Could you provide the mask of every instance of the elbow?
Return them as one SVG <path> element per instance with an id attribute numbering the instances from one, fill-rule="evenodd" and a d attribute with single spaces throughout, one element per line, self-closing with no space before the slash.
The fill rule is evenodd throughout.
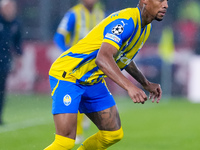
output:
<path id="1" fill-rule="evenodd" d="M 97 57 L 95 61 L 96 65 L 99 66 L 100 66 L 100 61 L 98 57 Z"/>
<path id="2" fill-rule="evenodd" d="M 101 58 L 97 57 L 95 61 L 96 65 L 101 69 L 103 66 L 103 60 L 102 62 Z"/>

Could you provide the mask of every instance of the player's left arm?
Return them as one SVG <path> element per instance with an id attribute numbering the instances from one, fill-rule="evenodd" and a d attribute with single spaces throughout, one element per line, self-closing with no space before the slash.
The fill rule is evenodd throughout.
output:
<path id="1" fill-rule="evenodd" d="M 145 90 L 149 91 L 150 94 L 149 99 L 153 99 L 152 100 L 153 103 L 157 97 L 157 101 L 156 101 L 158 104 L 162 96 L 162 92 L 161 88 L 159 84 L 153 83 L 147 80 L 145 76 L 143 74 L 139 69 L 135 63 L 136 62 L 132 61 L 131 62 L 125 69 L 128 73 L 142 85 Z"/>
<path id="2" fill-rule="evenodd" d="M 69 42 L 66 41 L 70 41 L 71 36 L 72 32 L 74 32 L 75 23 L 76 19 L 75 21 L 75 16 L 74 12 L 70 11 L 68 12 L 67 12 L 61 21 L 54 36 L 54 40 L 55 44 L 59 47 L 61 51 L 65 51 L 69 49 L 70 47 Z"/>

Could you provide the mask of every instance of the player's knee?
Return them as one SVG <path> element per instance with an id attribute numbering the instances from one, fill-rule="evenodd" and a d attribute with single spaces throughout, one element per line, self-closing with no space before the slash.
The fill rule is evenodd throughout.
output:
<path id="1" fill-rule="evenodd" d="M 118 142 L 119 141 L 123 138 L 123 130 L 121 127 L 119 130 L 113 131 L 100 131 L 103 138 L 103 142 L 106 147 L 107 147 Z"/>

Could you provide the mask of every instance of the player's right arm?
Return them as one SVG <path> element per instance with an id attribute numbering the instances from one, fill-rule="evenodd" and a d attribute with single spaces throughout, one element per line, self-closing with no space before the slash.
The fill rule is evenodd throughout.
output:
<path id="1" fill-rule="evenodd" d="M 103 42 L 97 56 L 96 61 L 95 61 L 98 66 L 105 74 L 106 75 L 116 83 L 127 91 L 134 103 L 144 103 L 147 99 L 147 97 L 143 90 L 137 87 L 124 76 L 121 72 L 114 59 L 114 56 L 117 55 L 118 50 L 117 49 L 117 48 L 110 44 L 105 42 Z"/>
<path id="2" fill-rule="evenodd" d="M 63 51 L 65 51 L 70 48 L 69 42 L 72 34 L 74 32 L 75 24 L 75 14 L 73 12 L 69 11 L 70 12 L 67 12 L 61 21 L 56 32 L 54 36 L 54 41 L 59 48 Z"/>

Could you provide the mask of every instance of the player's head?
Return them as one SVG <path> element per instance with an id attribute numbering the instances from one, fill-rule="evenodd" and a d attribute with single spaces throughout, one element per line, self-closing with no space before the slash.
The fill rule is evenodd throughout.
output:
<path id="1" fill-rule="evenodd" d="M 81 0 L 84 6 L 90 10 L 92 10 L 92 9 L 94 6 L 98 1 L 99 0 Z"/>
<path id="2" fill-rule="evenodd" d="M 142 11 L 149 17 L 153 20 L 155 20 L 159 21 L 163 20 L 164 17 L 166 13 L 168 6 L 168 0 L 140 0 L 139 3 L 140 8 L 142 8 Z"/>
<path id="3" fill-rule="evenodd" d="M 13 0 L 1 0 L 0 3 L 0 10 L 1 14 L 6 20 L 11 21 L 16 17 L 17 9 L 16 2 Z"/>

